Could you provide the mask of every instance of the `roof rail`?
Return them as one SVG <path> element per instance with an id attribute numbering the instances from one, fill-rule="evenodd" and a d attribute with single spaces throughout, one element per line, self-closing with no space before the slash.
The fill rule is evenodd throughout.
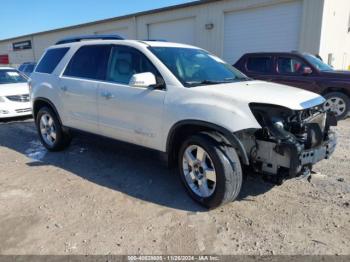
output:
<path id="1" fill-rule="evenodd" d="M 141 41 L 157 42 L 169 42 L 165 39 L 145 39 Z"/>
<path id="2" fill-rule="evenodd" d="M 65 44 L 69 43 L 78 42 L 85 40 L 124 40 L 124 38 L 118 35 L 83 35 L 79 36 L 72 36 L 65 38 L 62 39 L 57 42 L 56 43 L 55 45 Z"/>

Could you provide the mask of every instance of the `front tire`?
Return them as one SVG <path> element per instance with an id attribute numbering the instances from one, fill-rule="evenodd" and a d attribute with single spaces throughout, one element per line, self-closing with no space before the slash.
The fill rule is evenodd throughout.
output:
<path id="1" fill-rule="evenodd" d="M 338 120 L 340 120 L 344 119 L 347 115 L 349 111 L 350 104 L 350 100 L 348 96 L 340 92 L 332 92 L 325 95 L 326 102 L 324 104 L 324 109 L 327 111 L 333 112 Z"/>
<path id="2" fill-rule="evenodd" d="M 236 199 L 240 191 L 242 184 L 242 170 L 239 158 L 236 152 L 233 148 L 223 146 L 206 134 L 198 134 L 189 138 L 184 142 L 179 151 L 178 158 L 179 174 L 182 181 L 190 196 L 196 201 L 202 205 L 210 209 L 216 208 Z"/>
<path id="3" fill-rule="evenodd" d="M 50 107 L 42 107 L 39 111 L 36 118 L 36 124 L 39 136 L 42 143 L 49 151 L 58 151 L 62 150 L 67 147 L 70 143 L 71 139 L 70 135 L 68 133 L 64 132 L 61 124 L 57 116 Z"/>

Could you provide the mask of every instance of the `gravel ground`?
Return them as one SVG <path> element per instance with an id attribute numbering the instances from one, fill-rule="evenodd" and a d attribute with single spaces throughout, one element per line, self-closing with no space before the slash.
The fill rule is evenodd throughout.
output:
<path id="1" fill-rule="evenodd" d="M 248 175 L 239 200 L 223 207 L 209 212 L 201 208 L 187 196 L 174 172 L 169 170 L 160 162 L 158 154 L 133 146 L 88 135 L 77 136 L 68 150 L 58 153 L 49 153 L 40 144 L 31 119 L 0 122 L 0 254 L 251 254 L 350 254 L 350 161 L 350 119 L 340 123 L 337 129 L 339 136 L 339 145 L 331 160 L 322 162 L 315 166 L 316 173 L 308 180 L 289 180 L 281 186 L 275 186 L 263 181 L 258 176 Z"/>

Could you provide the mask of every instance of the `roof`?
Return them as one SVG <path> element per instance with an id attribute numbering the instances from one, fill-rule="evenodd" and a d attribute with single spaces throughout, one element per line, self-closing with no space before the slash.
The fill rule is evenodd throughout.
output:
<path id="1" fill-rule="evenodd" d="M 246 53 L 242 56 L 251 55 L 257 56 L 262 55 L 302 55 L 305 53 L 301 53 L 297 51 L 292 51 L 290 52 L 252 52 Z"/>
<path id="2" fill-rule="evenodd" d="M 76 25 L 65 27 L 34 33 L 18 36 L 4 39 L 0 39 L 0 43 L 1 42 L 18 39 L 21 38 L 30 37 L 43 34 L 57 32 L 71 29 L 103 23 L 115 21 L 134 17 L 139 16 L 153 14 L 168 11 L 184 8 L 200 5 L 212 2 L 217 2 L 223 0 L 197 0 L 199 1 L 195 1 L 187 3 L 176 5 L 145 11 L 130 14 L 111 18 L 95 21 Z"/>

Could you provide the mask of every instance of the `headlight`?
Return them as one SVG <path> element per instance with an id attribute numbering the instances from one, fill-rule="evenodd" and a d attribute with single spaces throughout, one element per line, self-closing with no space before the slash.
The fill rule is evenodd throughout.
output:
<path id="1" fill-rule="evenodd" d="M 0 102 L 5 102 L 5 99 L 4 98 L 0 96 Z"/>
<path id="2" fill-rule="evenodd" d="M 293 115 L 293 110 L 280 106 L 268 104 L 264 104 L 252 103 L 249 105 L 252 112 L 259 124 L 263 127 L 267 127 L 272 125 L 276 123 L 281 126 L 285 120 L 289 117 Z"/>
<path id="3" fill-rule="evenodd" d="M 290 109 L 276 105 L 266 104 L 251 103 L 249 106 L 258 123 L 259 123 L 262 128 L 268 131 L 270 135 L 278 139 L 288 139 L 293 135 L 285 129 L 286 122 L 288 118 L 292 116 L 294 112 Z"/>

